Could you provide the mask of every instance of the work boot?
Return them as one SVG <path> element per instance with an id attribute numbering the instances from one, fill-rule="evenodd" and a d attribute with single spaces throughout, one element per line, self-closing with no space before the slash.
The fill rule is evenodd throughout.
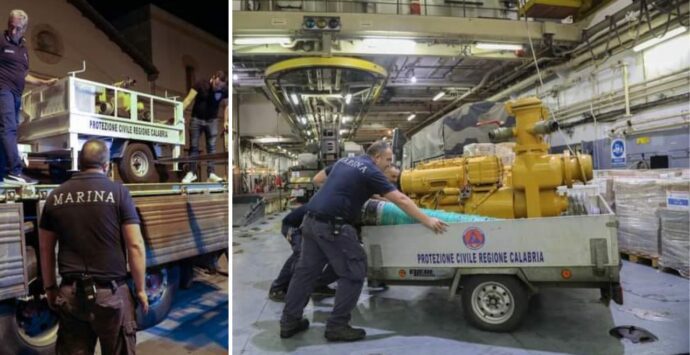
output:
<path id="1" fill-rule="evenodd" d="M 309 320 L 302 318 L 293 325 L 289 327 L 284 327 L 281 323 L 280 336 L 282 338 L 289 338 L 295 335 L 300 332 L 307 330 L 309 327 Z"/>
<path id="2" fill-rule="evenodd" d="M 336 290 L 328 287 L 329 286 L 323 285 L 325 286 L 320 286 L 316 287 L 312 293 L 312 295 L 323 296 L 335 296 L 336 292 Z"/>
<path id="3" fill-rule="evenodd" d="M 364 339 L 366 335 L 366 330 L 359 328 L 353 328 L 349 325 L 340 328 L 330 329 L 327 328 L 324 334 L 325 338 L 329 341 L 355 341 L 359 340 Z"/>
<path id="4" fill-rule="evenodd" d="M 184 183 L 190 183 L 196 180 L 197 178 L 197 177 L 193 172 L 189 171 L 184 177 L 181 182 Z"/>
<path id="5" fill-rule="evenodd" d="M 211 173 L 208 177 L 207 182 L 215 183 L 224 181 L 225 180 L 214 173 Z"/>
<path id="6" fill-rule="evenodd" d="M 279 290 L 270 290 L 269 293 L 269 299 L 270 299 L 276 302 L 285 302 L 286 292 L 286 290 L 282 290 L 278 289 Z"/>

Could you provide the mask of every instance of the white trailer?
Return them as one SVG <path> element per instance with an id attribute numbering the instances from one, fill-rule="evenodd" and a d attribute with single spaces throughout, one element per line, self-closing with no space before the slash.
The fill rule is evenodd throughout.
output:
<path id="1" fill-rule="evenodd" d="M 112 159 L 118 163 L 118 171 L 122 181 L 129 183 L 148 183 L 159 182 L 159 175 L 156 166 L 158 159 L 169 158 L 176 159 L 180 157 L 182 148 L 185 144 L 185 128 L 182 103 L 169 98 L 161 97 L 69 76 L 61 79 L 54 85 L 31 90 L 22 96 L 23 119 L 18 129 L 18 143 L 30 145 L 32 154 L 61 158 L 68 163 L 67 170 L 77 171 L 78 152 L 85 141 L 90 138 L 101 138 L 109 144 Z M 172 170 L 179 170 L 175 162 Z"/>
<path id="2" fill-rule="evenodd" d="M 505 220 L 451 224 L 445 234 L 437 235 L 421 225 L 362 226 L 362 237 L 368 260 L 368 279 L 389 284 L 414 285 L 441 285 L 450 287 L 449 299 L 453 300 L 460 289 L 464 313 L 470 322 L 478 328 L 491 331 L 509 331 L 517 327 L 527 313 L 529 297 L 543 287 L 573 287 L 601 289 L 603 300 L 607 305 L 610 299 L 622 305 L 622 292 L 619 282 L 620 263 L 616 233 L 617 223 L 614 214 L 602 198 L 598 196 L 599 214 Z"/>

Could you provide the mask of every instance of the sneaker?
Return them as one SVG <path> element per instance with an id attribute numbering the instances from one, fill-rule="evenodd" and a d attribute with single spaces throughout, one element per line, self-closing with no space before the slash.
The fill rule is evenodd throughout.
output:
<path id="1" fill-rule="evenodd" d="M 327 328 L 324 334 L 325 338 L 329 341 L 355 341 L 359 340 L 364 339 L 366 335 L 366 330 L 358 328 L 353 328 L 349 325 L 340 328 L 332 329 Z"/>
<path id="2" fill-rule="evenodd" d="M 38 180 L 32 178 L 27 176 L 22 173 L 18 174 L 8 174 L 8 175 L 4 177 L 4 183 L 14 185 L 30 185 L 37 184 Z"/>
<path id="3" fill-rule="evenodd" d="M 219 182 L 223 182 L 224 180 L 224 179 L 218 176 L 214 173 L 211 173 L 208 177 L 207 182 L 215 183 Z"/>
<path id="4" fill-rule="evenodd" d="M 289 338 L 295 335 L 300 332 L 307 330 L 309 327 L 309 320 L 302 318 L 291 327 L 284 327 L 281 323 L 280 334 L 280 338 Z"/>
<path id="5" fill-rule="evenodd" d="M 276 302 L 284 302 L 285 300 L 286 294 L 286 290 L 271 290 L 269 293 L 269 299 L 270 299 Z"/>
<path id="6" fill-rule="evenodd" d="M 335 296 L 336 292 L 336 290 L 328 287 L 329 286 L 318 286 L 320 287 L 316 287 L 312 293 L 312 295 L 327 296 Z"/>
<path id="7" fill-rule="evenodd" d="M 194 173 L 190 171 L 184 177 L 181 182 L 184 183 L 190 183 L 196 180 L 197 178 L 197 177 Z"/>

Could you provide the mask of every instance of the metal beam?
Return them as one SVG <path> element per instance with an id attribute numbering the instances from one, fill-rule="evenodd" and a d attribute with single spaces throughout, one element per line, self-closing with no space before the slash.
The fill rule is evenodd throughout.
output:
<path id="1" fill-rule="evenodd" d="M 477 18 L 426 16 L 411 16 L 372 14 L 327 13 L 322 15 L 338 16 L 341 20 L 341 31 L 336 35 L 340 38 L 352 38 L 368 36 L 404 37 L 413 38 L 429 37 L 473 41 L 502 41 L 524 43 L 528 40 L 524 21 Z M 233 11 L 233 36 L 275 35 L 293 35 L 302 30 L 303 17 L 315 14 L 302 12 L 269 12 Z M 561 24 L 549 22 L 532 21 L 527 23 L 529 33 L 533 40 L 542 38 L 544 34 L 553 34 L 553 41 L 575 43 L 581 39 L 580 29 L 575 24 Z"/>
<path id="2" fill-rule="evenodd" d="M 516 56 L 514 52 L 508 51 L 485 50 L 477 49 L 466 44 L 453 44 L 421 43 L 422 40 L 432 41 L 425 37 L 413 48 L 409 48 L 399 51 L 383 51 L 379 48 L 364 45 L 364 39 L 342 39 L 332 44 L 329 52 L 317 51 L 304 51 L 282 46 L 278 44 L 246 45 L 233 45 L 233 57 L 256 56 L 366 56 L 389 57 L 399 57 L 403 55 L 413 57 L 457 57 L 462 56 L 489 59 L 522 61 L 526 58 Z"/>

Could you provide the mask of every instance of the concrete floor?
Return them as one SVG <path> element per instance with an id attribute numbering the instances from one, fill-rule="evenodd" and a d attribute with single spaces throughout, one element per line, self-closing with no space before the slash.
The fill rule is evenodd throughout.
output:
<path id="1" fill-rule="evenodd" d="M 229 353 L 228 344 L 229 339 L 228 330 L 228 277 L 220 275 L 210 275 L 198 269 L 195 272 L 195 281 L 192 287 L 186 290 L 178 290 L 174 302 L 173 307 L 165 320 L 154 327 L 137 333 L 137 353 L 148 354 L 181 355 L 186 354 L 202 355 L 223 354 Z M 221 268 L 227 270 L 227 260 L 223 257 L 221 261 Z"/>
<path id="2" fill-rule="evenodd" d="M 546 289 L 532 300 L 528 317 L 517 331 L 505 334 L 485 332 L 472 328 L 464 319 L 460 301 L 448 302 L 446 288 L 434 287 L 392 286 L 389 290 L 379 293 L 364 289 L 352 318 L 353 326 L 366 328 L 368 336 L 364 341 L 349 343 L 328 343 L 322 335 L 334 298 L 311 300 L 304 313 L 312 325 L 308 331 L 286 340 L 279 339 L 279 318 L 284 304 L 270 301 L 267 297 L 269 285 L 290 253 L 289 246 L 279 233 L 281 214 L 268 216 L 250 226 L 233 229 L 233 354 L 293 353 L 298 354 L 494 354 L 534 354 L 557 353 L 584 354 L 676 354 L 689 352 L 689 283 L 687 279 L 661 272 L 646 266 L 625 262 L 622 271 L 625 303 L 622 307 L 614 304 L 608 308 L 598 302 L 599 291 L 584 289 Z M 660 339 L 655 342 L 638 345 L 609 336 L 609 329 L 619 325 L 632 325 L 649 330 Z"/>

